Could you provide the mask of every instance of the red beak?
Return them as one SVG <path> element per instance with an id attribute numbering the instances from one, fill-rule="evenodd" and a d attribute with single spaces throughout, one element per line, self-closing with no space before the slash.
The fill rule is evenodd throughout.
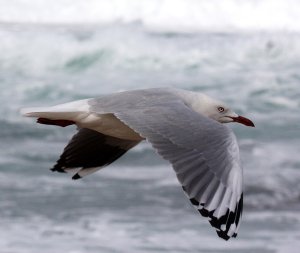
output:
<path id="1" fill-rule="evenodd" d="M 244 117 L 240 116 L 236 117 L 231 117 L 235 123 L 236 122 L 237 122 L 245 125 L 251 127 L 255 127 L 254 123 L 250 120 Z"/>

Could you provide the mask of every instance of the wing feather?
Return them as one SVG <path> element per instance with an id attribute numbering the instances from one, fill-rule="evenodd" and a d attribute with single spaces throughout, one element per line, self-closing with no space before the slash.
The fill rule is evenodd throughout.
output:
<path id="1" fill-rule="evenodd" d="M 76 172 L 72 179 L 78 179 L 94 172 L 110 164 L 126 153 L 131 148 L 138 144 L 138 141 L 133 141 L 120 139 L 106 135 L 100 133 L 86 128 L 81 128 L 73 137 L 65 148 L 62 154 L 59 159 L 55 165 L 51 170 L 61 172 Z"/>
<path id="2" fill-rule="evenodd" d="M 160 155 L 171 163 L 181 184 L 184 191 L 192 203 L 204 217 L 208 217 L 212 226 L 216 228 L 218 235 L 225 240 L 236 236 L 242 210 L 242 169 L 240 164 L 238 147 L 235 136 L 229 128 L 194 111 L 190 108 L 181 100 L 175 97 L 170 100 L 170 97 L 163 95 L 158 104 L 150 103 L 146 96 L 137 98 L 131 95 L 130 108 L 126 107 L 107 106 L 99 100 L 94 100 L 90 102 L 90 110 L 95 113 L 101 113 L 108 112 L 112 113 L 120 120 L 149 141 Z M 137 100 L 135 105 L 134 99 Z"/>

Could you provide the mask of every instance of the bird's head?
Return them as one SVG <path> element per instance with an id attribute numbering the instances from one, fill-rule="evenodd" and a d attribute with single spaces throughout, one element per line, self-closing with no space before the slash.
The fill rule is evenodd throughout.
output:
<path id="1" fill-rule="evenodd" d="M 243 124 L 247 126 L 254 127 L 254 123 L 250 120 L 244 117 L 237 114 L 232 110 L 224 103 L 220 101 L 214 99 L 208 96 L 202 94 L 200 102 L 202 104 L 197 108 L 199 108 L 201 113 L 208 117 L 213 119 L 221 123 L 226 123 L 235 122 Z"/>

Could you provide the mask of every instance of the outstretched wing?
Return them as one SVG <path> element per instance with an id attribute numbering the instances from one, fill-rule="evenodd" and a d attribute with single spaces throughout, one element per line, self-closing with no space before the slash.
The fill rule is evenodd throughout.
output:
<path id="1" fill-rule="evenodd" d="M 155 105 L 147 103 L 147 99 L 142 100 L 139 97 L 139 102 L 136 107 L 133 100 L 131 109 L 113 106 L 109 106 L 105 107 L 100 100 L 94 99 L 90 101 L 90 110 L 95 113 L 110 112 L 135 131 L 147 139 L 162 157 L 171 163 L 181 184 L 184 191 L 192 203 L 204 217 L 208 217 L 210 224 L 215 227 L 219 236 L 227 241 L 231 237 L 236 237 L 242 211 L 243 202 L 242 191 L 242 170 L 239 158 L 239 151 L 235 136 L 229 128 L 217 122 L 195 112 L 178 99 L 171 100 L 172 102 L 163 102 Z"/>
<path id="2" fill-rule="evenodd" d="M 82 128 L 73 136 L 71 140 L 65 148 L 62 154 L 59 159 L 55 165 L 51 170 L 61 172 L 75 172 L 73 179 L 78 179 L 82 177 L 92 173 L 108 165 L 116 160 L 124 154 L 131 148 L 135 146 L 138 142 L 134 141 L 126 140 L 121 139 L 102 134 L 93 130 Z"/>

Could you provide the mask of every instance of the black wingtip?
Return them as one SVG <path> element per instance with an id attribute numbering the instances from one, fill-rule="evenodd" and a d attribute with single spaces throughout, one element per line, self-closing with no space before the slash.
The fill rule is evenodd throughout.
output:
<path id="1" fill-rule="evenodd" d="M 66 172 L 65 170 L 61 168 L 57 168 L 54 167 L 50 169 L 52 172 L 67 173 Z"/>
<path id="2" fill-rule="evenodd" d="M 213 211 L 211 213 L 207 210 L 203 208 L 202 209 L 198 209 L 198 212 L 204 217 L 210 217 L 211 218 Z"/>
<path id="3" fill-rule="evenodd" d="M 194 206 L 199 206 L 199 202 L 194 198 L 191 198 L 190 201 Z"/>
<path id="4" fill-rule="evenodd" d="M 77 172 L 72 178 L 73 180 L 77 180 L 81 178 L 82 178 Z"/>
<path id="5" fill-rule="evenodd" d="M 228 236 L 226 231 L 218 230 L 220 231 L 216 231 L 219 237 L 227 241 L 230 239 L 230 236 Z"/>
<path id="6" fill-rule="evenodd" d="M 231 225 L 235 225 L 237 227 L 240 221 L 241 215 L 242 215 L 243 203 L 243 194 L 242 194 L 239 201 L 236 206 L 235 210 L 231 212 L 228 208 L 226 213 L 222 216 L 218 218 L 214 216 L 214 212 L 215 210 L 210 211 L 205 208 L 204 209 L 204 204 L 200 203 L 199 207 L 197 208 L 199 213 L 204 217 L 208 217 L 209 219 L 209 223 L 210 223 L 212 227 L 216 228 L 216 231 L 219 237 L 227 241 L 232 237 L 235 238 L 237 237 L 237 233 L 232 233 L 234 234 L 228 236 Z M 199 203 L 200 202 L 193 198 L 189 200 L 194 206 L 198 206 Z M 224 226 L 226 227 L 223 230 L 220 228 Z"/>

